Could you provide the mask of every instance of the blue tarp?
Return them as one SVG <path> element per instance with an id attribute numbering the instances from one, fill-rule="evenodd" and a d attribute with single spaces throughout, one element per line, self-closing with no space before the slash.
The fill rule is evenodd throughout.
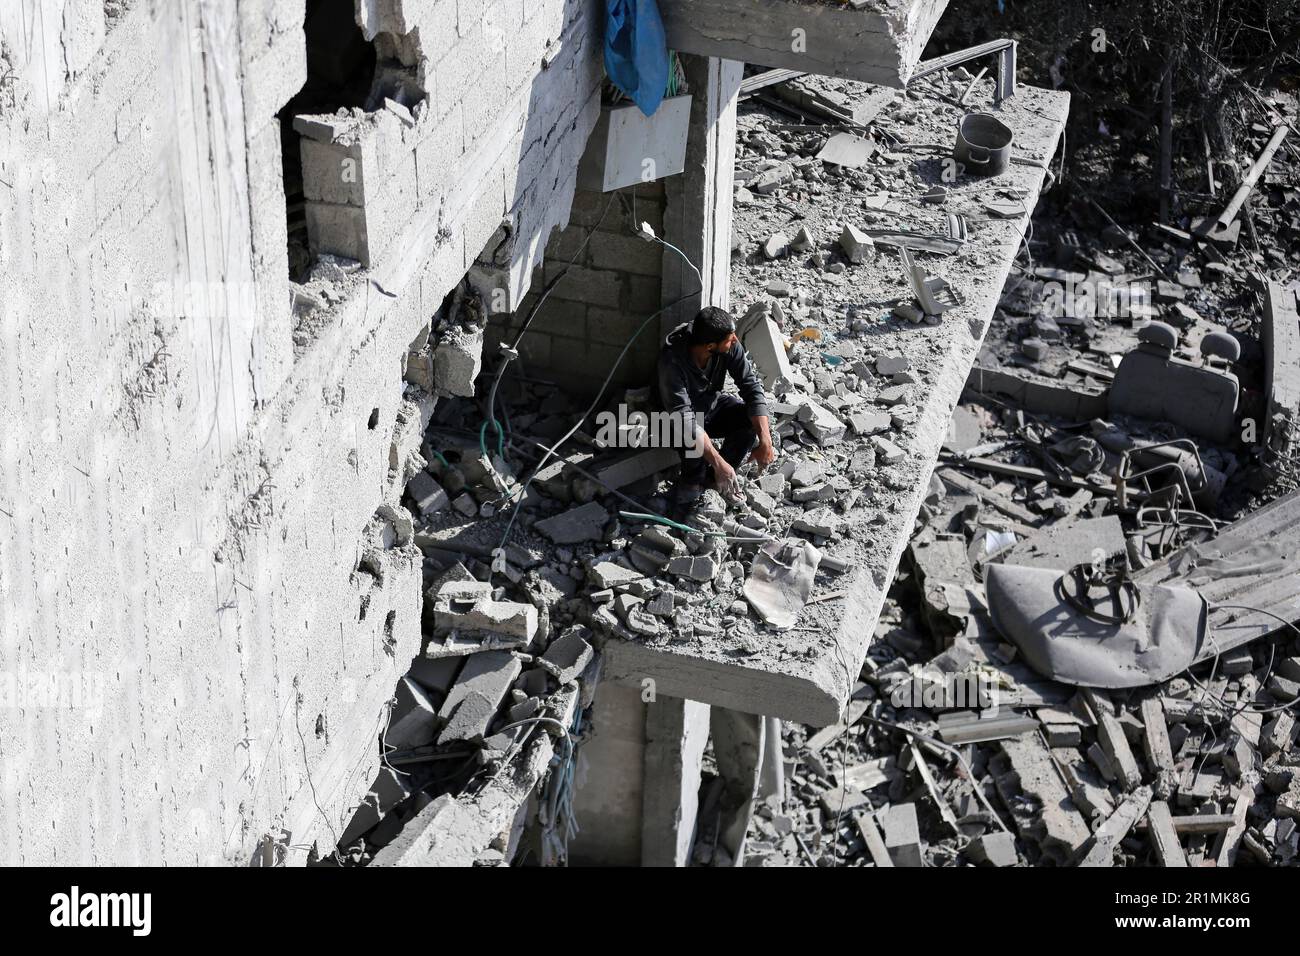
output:
<path id="1" fill-rule="evenodd" d="M 663 25 L 655 0 L 605 0 L 606 14 L 604 49 L 605 70 L 610 80 L 648 116 L 655 112 L 664 96 L 669 74 L 669 61 Z"/>

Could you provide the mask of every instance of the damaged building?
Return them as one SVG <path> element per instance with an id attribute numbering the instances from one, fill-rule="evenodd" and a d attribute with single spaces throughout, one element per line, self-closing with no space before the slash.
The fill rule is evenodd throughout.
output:
<path id="1" fill-rule="evenodd" d="M 1300 842 L 1295 703 L 1300 696 L 1297 493 L 1242 501 L 1287 477 L 1300 445 L 1300 333 L 1296 281 L 1244 258 L 1233 229 L 1246 198 L 1296 214 L 1295 171 L 1279 172 L 1263 136 L 1258 188 L 1200 223 L 1159 224 L 1139 240 L 1116 225 L 1103 244 L 1033 235 L 1039 198 L 1063 187 L 1070 94 L 1018 80 L 1014 39 L 926 56 L 947 0 L 657 0 L 667 78 L 648 93 L 615 84 L 608 49 L 616 4 L 593 0 L 23 1 L 0 9 L 0 670 L 13 719 L 0 722 L 0 842 L 7 864 L 446 865 L 1189 865 L 1291 862 Z M 764 389 L 777 460 L 675 512 L 679 449 L 628 439 L 627 414 L 652 414 L 663 338 L 707 305 L 727 309 Z M 1232 323 L 1209 297 L 1217 285 L 1254 289 L 1262 308 Z M 1053 296 L 1098 282 L 1154 291 L 1119 304 Z"/>

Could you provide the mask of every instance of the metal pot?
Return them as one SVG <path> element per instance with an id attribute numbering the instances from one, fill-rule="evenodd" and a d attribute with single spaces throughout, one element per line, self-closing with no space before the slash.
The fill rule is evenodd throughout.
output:
<path id="1" fill-rule="evenodd" d="M 953 156 L 960 163 L 964 165 L 966 171 L 974 175 L 991 176 L 1005 172 L 1009 166 L 1014 135 L 1011 129 L 990 113 L 979 112 L 965 115 L 959 122 Z"/>

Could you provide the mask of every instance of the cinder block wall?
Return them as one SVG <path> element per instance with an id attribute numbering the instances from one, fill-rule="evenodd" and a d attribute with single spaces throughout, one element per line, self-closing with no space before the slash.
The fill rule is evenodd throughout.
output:
<path id="1" fill-rule="evenodd" d="M 576 166 L 599 108 L 600 53 L 597 0 L 358 0 L 357 20 L 371 33 L 418 34 L 428 104 L 398 136 L 411 161 L 393 164 L 393 184 L 408 200 L 386 206 L 391 240 L 299 342 L 290 308 L 279 111 L 305 82 L 304 0 L 183 0 L 113 4 L 19 0 L 0 10 L 0 334 L 0 862 L 33 864 L 244 863 L 264 844 L 267 858 L 303 862 L 314 844 L 327 849 L 375 776 L 383 704 L 419 646 L 419 552 L 379 544 L 377 509 L 400 506 L 400 463 L 414 453 L 419 431 L 398 426 L 404 356 L 446 295 L 507 219 L 512 295 L 522 296 L 552 228 L 567 222 Z"/>
<path id="2" fill-rule="evenodd" d="M 572 265 L 546 300 L 520 344 L 521 357 L 529 375 L 556 380 L 567 391 L 584 398 L 592 398 L 624 346 L 648 317 L 662 307 L 663 246 L 637 237 L 632 231 L 634 198 L 637 222 L 647 221 L 661 237 L 664 229 L 665 190 L 662 180 L 607 193 L 576 190 L 569 227 L 554 233 L 546 248 L 544 264 L 535 270 L 530 291 L 515 312 L 495 316 L 489 326 L 489 355 L 501 339 L 511 340 L 544 287 L 572 261 Z M 614 386 L 650 385 L 662 339 L 660 321 L 654 320 L 637 337 L 614 377 Z"/>

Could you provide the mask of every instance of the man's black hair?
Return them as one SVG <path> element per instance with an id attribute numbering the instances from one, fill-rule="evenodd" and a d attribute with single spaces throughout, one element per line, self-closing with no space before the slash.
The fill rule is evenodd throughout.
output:
<path id="1" fill-rule="evenodd" d="M 735 321 L 728 311 L 717 307 L 709 306 L 701 309 L 693 319 L 690 332 L 690 344 L 695 345 L 711 344 L 723 341 L 735 331 Z"/>

